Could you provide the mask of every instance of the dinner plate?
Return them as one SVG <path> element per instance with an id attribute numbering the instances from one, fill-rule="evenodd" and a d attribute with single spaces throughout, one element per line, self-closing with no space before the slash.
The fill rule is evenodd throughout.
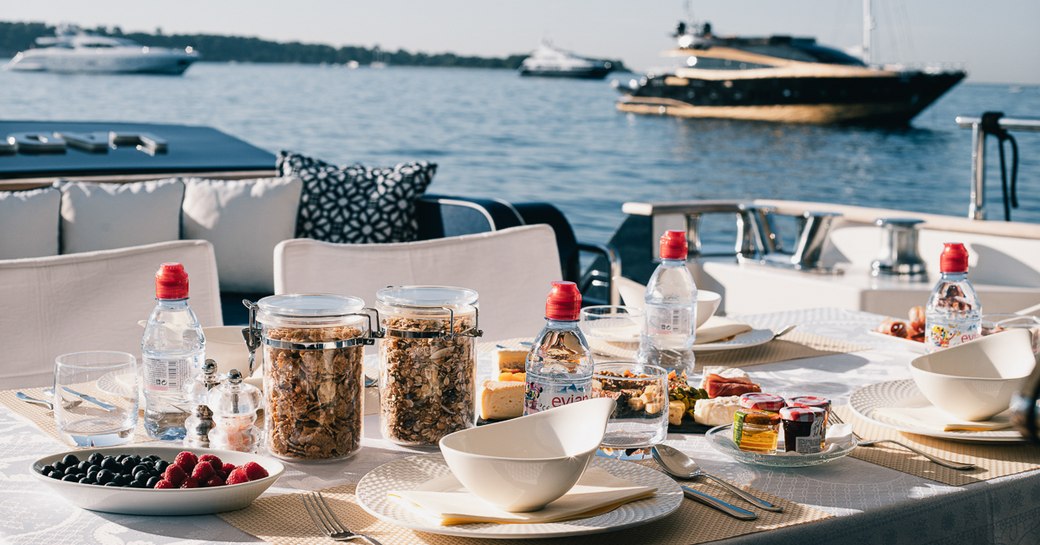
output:
<path id="1" fill-rule="evenodd" d="M 753 329 L 750 331 L 739 334 L 728 340 L 701 344 L 696 344 L 692 347 L 694 352 L 703 352 L 742 349 L 761 345 L 770 342 L 774 336 L 774 332 L 769 329 Z"/>
<path id="2" fill-rule="evenodd" d="M 115 447 L 68 451 L 41 458 L 32 463 L 32 474 L 56 493 L 75 506 L 92 511 L 137 515 L 189 515 L 210 514 L 241 509 L 247 506 L 276 481 L 286 468 L 282 463 L 274 459 L 254 454 L 211 449 L 188 449 L 178 446 L 119 446 Z M 269 477 L 240 484 L 215 487 L 183 489 L 156 489 L 111 487 L 62 481 L 45 476 L 40 472 L 44 466 L 59 461 L 68 454 L 73 454 L 82 460 L 96 452 L 106 455 L 133 454 L 144 456 L 155 454 L 172 463 L 178 453 L 185 450 L 189 450 L 199 455 L 209 453 L 216 455 L 224 462 L 238 466 L 250 462 L 256 462 L 268 471 Z"/>
<path id="3" fill-rule="evenodd" d="M 714 428 L 706 432 L 705 436 L 714 449 L 733 458 L 741 463 L 773 467 L 807 467 L 827 463 L 846 456 L 856 448 L 857 444 L 851 435 L 840 441 L 829 442 L 827 449 L 819 453 L 810 454 L 782 453 L 783 441 L 778 444 L 778 454 L 757 453 L 740 450 L 732 440 L 732 423 Z"/>
<path id="4" fill-rule="evenodd" d="M 925 343 L 884 334 L 872 329 L 867 331 L 871 336 L 887 339 L 891 341 L 905 350 L 919 354 L 924 354 L 928 352 Z"/>
<path id="5" fill-rule="evenodd" d="M 1022 442 L 1024 438 L 1016 431 L 1011 429 L 988 431 L 940 431 L 925 427 L 919 427 L 886 418 L 883 414 L 877 413 L 880 408 L 916 408 L 927 407 L 931 405 L 917 387 L 912 379 L 883 382 L 866 386 L 855 391 L 850 396 L 850 405 L 857 414 L 867 420 L 885 427 L 907 433 L 946 439 L 975 442 Z"/>
<path id="6" fill-rule="evenodd" d="M 389 491 L 412 489 L 432 479 L 448 474 L 450 470 L 439 453 L 397 459 L 379 466 L 364 476 L 356 487 L 356 493 L 360 506 L 374 516 L 389 523 L 423 532 L 464 537 L 499 539 L 564 537 L 607 532 L 640 525 L 662 518 L 677 510 L 683 500 L 683 492 L 676 482 L 659 471 L 633 463 L 599 458 L 593 459 L 592 464 L 638 485 L 657 487 L 657 494 L 653 497 L 625 504 L 607 513 L 588 518 L 554 523 L 512 524 L 479 523 L 449 526 L 438 525 L 388 496 Z"/>

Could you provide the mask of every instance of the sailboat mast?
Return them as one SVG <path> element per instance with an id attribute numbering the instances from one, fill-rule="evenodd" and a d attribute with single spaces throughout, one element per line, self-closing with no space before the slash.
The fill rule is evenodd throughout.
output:
<path id="1" fill-rule="evenodd" d="M 862 0 L 863 14 L 863 31 L 862 54 L 864 63 L 868 65 L 872 64 L 872 55 L 871 42 L 873 26 L 872 7 L 872 0 Z"/>

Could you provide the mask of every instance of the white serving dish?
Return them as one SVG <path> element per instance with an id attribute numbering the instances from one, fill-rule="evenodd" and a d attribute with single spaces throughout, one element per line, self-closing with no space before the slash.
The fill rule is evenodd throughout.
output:
<path id="1" fill-rule="evenodd" d="M 910 374 L 919 389 L 930 402 L 944 411 L 959 418 L 974 421 L 986 420 L 1007 409 L 1013 394 L 1020 390 L 1035 367 L 1035 362 L 1029 330 L 1009 330 L 914 358 L 910 364 Z"/>
<path id="2" fill-rule="evenodd" d="M 441 453 L 452 472 L 467 489 L 483 499 L 503 509 L 514 512 L 534 511 L 563 496 L 579 479 L 602 440 L 608 419 L 614 408 L 613 399 L 600 398 L 587 400 L 504 422 L 459 431 L 448 435 L 440 440 Z"/>
<path id="3" fill-rule="evenodd" d="M 700 327 L 709 319 L 714 315 L 721 303 L 722 295 L 716 292 L 705 290 L 698 290 L 697 294 L 696 309 L 696 327 Z"/>
<path id="4" fill-rule="evenodd" d="M 275 459 L 254 454 L 210 449 L 189 449 L 178 446 L 120 446 L 115 447 L 66 451 L 41 458 L 32 463 L 32 474 L 57 494 L 75 506 L 92 511 L 138 515 L 198 515 L 238 510 L 246 507 L 275 482 L 284 471 L 284 465 Z M 155 454 L 168 461 L 173 461 L 178 453 L 187 449 L 199 455 L 210 453 L 218 456 L 224 462 L 240 465 L 253 461 L 265 468 L 270 475 L 265 478 L 240 484 L 206 488 L 180 489 L 149 489 L 110 487 L 62 481 L 48 477 L 39 472 L 44 466 L 59 461 L 67 454 L 74 454 L 82 460 L 96 451 L 104 455 L 135 454 L 143 456 Z"/>

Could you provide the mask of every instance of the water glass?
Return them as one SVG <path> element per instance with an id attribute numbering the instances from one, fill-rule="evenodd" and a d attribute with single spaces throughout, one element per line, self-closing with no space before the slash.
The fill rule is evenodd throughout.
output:
<path id="1" fill-rule="evenodd" d="M 592 350 L 597 353 L 618 357 L 625 357 L 638 348 L 644 320 L 642 310 L 633 307 L 602 305 L 586 307 L 580 312 L 580 326 Z"/>
<path id="2" fill-rule="evenodd" d="M 53 404 L 55 419 L 59 433 L 65 441 L 75 446 L 110 446 L 123 444 L 132 440 L 138 417 L 139 376 L 136 358 L 129 353 L 110 351 L 86 351 L 60 355 L 55 360 Z M 126 385 L 126 388 L 99 390 L 98 385 L 99 380 L 112 384 Z"/>
<path id="3" fill-rule="evenodd" d="M 668 419 L 668 384 L 667 371 L 661 367 L 633 362 L 605 362 L 594 365 L 592 397 L 608 397 L 615 400 L 615 410 L 608 422 L 606 431 L 600 447 L 615 452 L 644 450 L 662 442 L 667 437 Z"/>
<path id="4" fill-rule="evenodd" d="M 1031 337 L 1032 347 L 1034 354 L 1040 354 L 1040 318 L 1030 315 L 1008 314 L 990 314 L 982 316 L 981 322 L 981 334 L 984 336 L 1011 329 L 1026 329 L 1030 331 Z"/>

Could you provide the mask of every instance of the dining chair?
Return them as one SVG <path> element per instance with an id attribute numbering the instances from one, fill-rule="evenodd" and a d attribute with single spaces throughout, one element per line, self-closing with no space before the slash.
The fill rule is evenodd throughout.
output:
<path id="1" fill-rule="evenodd" d="M 480 325 L 486 340 L 520 337 L 534 337 L 543 326 L 545 300 L 553 280 L 560 280 L 561 270 L 553 229 L 545 224 L 509 228 L 491 232 L 414 242 L 378 244 L 337 244 L 305 239 L 282 241 L 274 250 L 275 293 L 332 293 L 362 297 L 369 306 L 374 306 L 376 290 L 391 285 L 450 285 L 474 289 L 479 293 Z"/>
<path id="2" fill-rule="evenodd" d="M 183 263 L 190 278 L 190 304 L 204 327 L 222 325 L 217 271 L 213 248 L 209 241 L 181 240 L 139 246 L 35 258 L 0 260 L 0 343 L 5 348 L 0 364 L 0 389 L 48 385 L 52 380 L 54 357 L 63 353 L 92 350 L 112 350 L 129 352 L 139 359 L 142 330 L 137 321 L 147 319 L 155 303 L 155 273 L 161 263 L 174 261 Z"/>

